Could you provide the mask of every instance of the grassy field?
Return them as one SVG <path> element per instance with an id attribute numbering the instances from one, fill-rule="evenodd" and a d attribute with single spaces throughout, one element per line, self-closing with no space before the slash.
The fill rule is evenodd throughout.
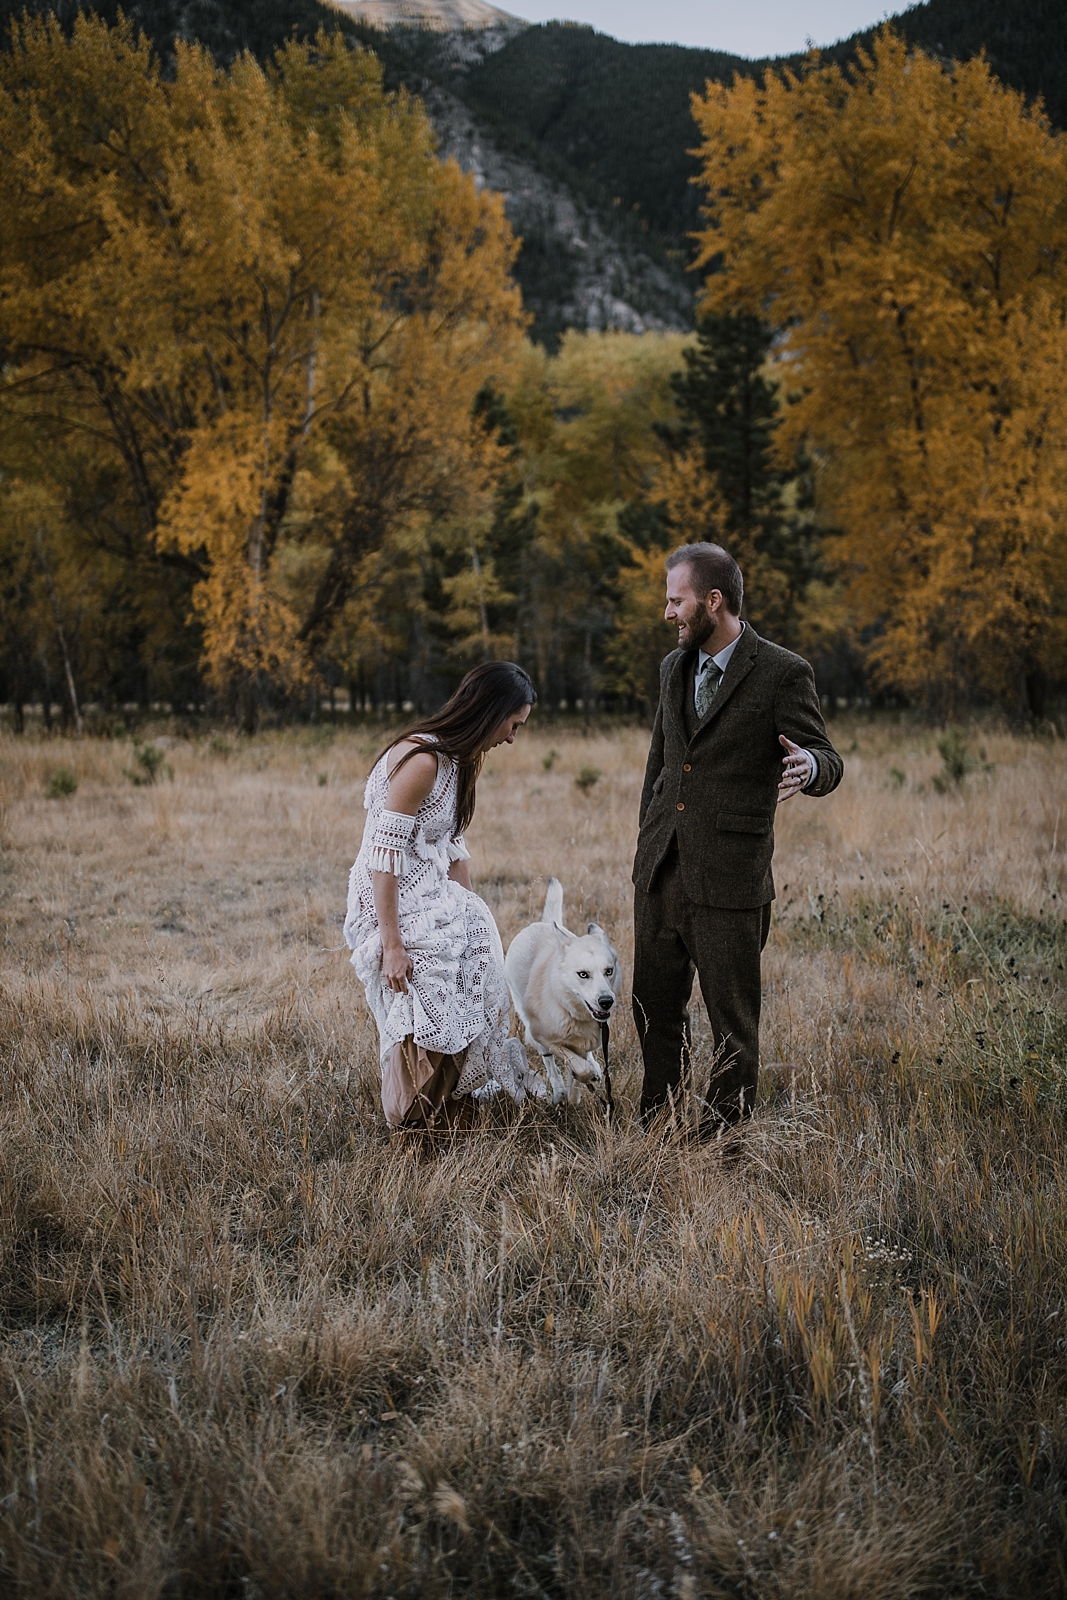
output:
<path id="1" fill-rule="evenodd" d="M 0 1050 L 0 1590 L 13 1596 L 330 1596 L 850 1597 L 1059 1595 L 1067 1557 L 1067 1146 L 1064 1139 L 1067 745 L 988 734 L 982 767 L 953 784 L 931 733 L 900 725 L 837 723 L 846 781 L 829 800 L 795 799 L 779 816 L 777 916 L 765 962 L 764 1094 L 740 1168 L 686 1141 L 684 1123 L 647 1139 L 633 1125 L 638 1060 L 628 1015 L 614 1029 L 617 1123 L 588 1101 L 576 1110 L 494 1106 L 476 1133 L 435 1150 L 387 1140 L 378 1100 L 375 1032 L 340 942 L 346 875 L 362 831 L 362 783 L 376 747 L 355 732 L 172 741 L 153 785 L 129 742 L 0 739 Z M 646 734 L 533 730 L 491 757 L 470 836 L 475 881 L 508 938 L 539 913 L 548 874 L 562 878 L 571 925 L 596 915 L 630 964 L 629 873 Z M 698 1066 L 710 1050 L 697 1016 Z"/>

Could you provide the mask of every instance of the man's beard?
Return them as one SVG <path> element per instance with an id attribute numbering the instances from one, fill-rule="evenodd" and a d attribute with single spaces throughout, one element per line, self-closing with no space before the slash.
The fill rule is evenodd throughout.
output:
<path id="1" fill-rule="evenodd" d="M 691 647 L 700 648 L 704 646 L 716 630 L 715 620 L 710 616 L 706 609 L 702 609 L 695 617 L 686 624 L 688 636 L 687 644 Z"/>

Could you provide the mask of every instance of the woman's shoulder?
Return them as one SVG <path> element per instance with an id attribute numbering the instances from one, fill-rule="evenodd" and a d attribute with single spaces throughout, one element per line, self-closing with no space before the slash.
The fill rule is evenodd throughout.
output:
<path id="1" fill-rule="evenodd" d="M 402 739 L 385 753 L 383 759 L 387 776 L 392 779 L 403 762 L 402 773 L 414 772 L 436 778 L 439 767 L 438 753 L 427 747 L 431 740 L 421 735 L 416 738 Z"/>
<path id="2" fill-rule="evenodd" d="M 438 755 L 422 746 L 420 739 L 401 741 L 386 754 L 387 808 L 415 815 L 434 790 L 439 778 Z"/>

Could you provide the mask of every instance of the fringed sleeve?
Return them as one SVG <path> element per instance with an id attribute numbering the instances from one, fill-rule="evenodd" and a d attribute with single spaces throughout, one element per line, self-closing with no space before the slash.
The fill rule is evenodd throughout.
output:
<path id="1" fill-rule="evenodd" d="M 414 816 L 385 810 L 380 815 L 373 838 L 369 861 L 370 870 L 390 873 L 399 878 L 402 874 L 407 863 L 406 849 L 414 833 L 416 820 Z"/>
<path id="2" fill-rule="evenodd" d="M 448 843 L 448 856 L 450 862 L 472 859 L 466 846 L 464 837 L 461 833 Z"/>

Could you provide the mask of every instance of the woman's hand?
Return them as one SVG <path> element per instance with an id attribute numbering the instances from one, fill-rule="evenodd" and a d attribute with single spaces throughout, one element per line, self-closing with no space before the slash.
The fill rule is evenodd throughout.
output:
<path id="1" fill-rule="evenodd" d="M 413 963 L 402 944 L 383 945 L 382 975 L 385 986 L 394 992 L 401 993 L 408 993 L 408 984 L 413 972 Z"/>

